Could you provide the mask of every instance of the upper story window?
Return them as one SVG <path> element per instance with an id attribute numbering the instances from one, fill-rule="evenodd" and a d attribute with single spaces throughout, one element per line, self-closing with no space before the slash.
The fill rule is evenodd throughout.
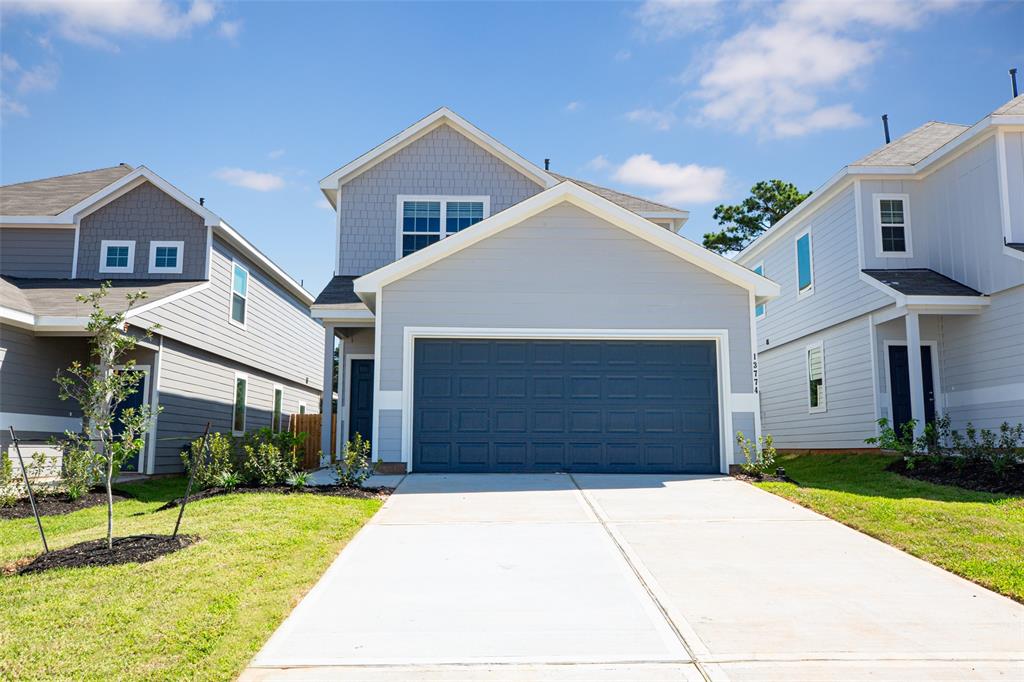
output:
<path id="1" fill-rule="evenodd" d="M 183 242 L 179 241 L 150 241 L 149 268 L 149 273 L 169 273 L 180 274 L 182 270 Z"/>
<path id="2" fill-rule="evenodd" d="M 237 263 L 232 263 L 232 285 L 230 313 L 232 322 L 244 326 L 246 322 L 247 312 L 247 294 L 249 273 L 244 267 Z"/>
<path id="3" fill-rule="evenodd" d="M 796 258 L 797 270 L 798 298 L 812 294 L 814 289 L 812 239 L 809 230 L 799 234 L 796 240 Z"/>
<path id="4" fill-rule="evenodd" d="M 911 257 L 911 244 L 909 206 L 909 197 L 905 194 L 875 194 L 874 198 L 875 210 L 875 229 L 876 257 Z"/>
<path id="5" fill-rule="evenodd" d="M 126 240 L 102 240 L 99 267 L 99 273 L 132 273 L 134 269 L 135 242 Z"/>
<path id="6" fill-rule="evenodd" d="M 758 320 L 766 316 L 766 305 L 762 303 L 755 306 L 755 316 Z M 758 264 L 753 268 L 753 272 L 764 277 L 764 267 L 763 262 Z"/>
<path id="7" fill-rule="evenodd" d="M 445 237 L 458 232 L 488 217 L 490 208 L 490 198 L 486 196 L 453 197 L 435 196 L 398 196 L 398 256 L 403 257 L 439 241 Z"/>

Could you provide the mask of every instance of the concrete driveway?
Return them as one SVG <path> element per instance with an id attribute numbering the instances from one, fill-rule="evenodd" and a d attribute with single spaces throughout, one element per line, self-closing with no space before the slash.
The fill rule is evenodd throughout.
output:
<path id="1" fill-rule="evenodd" d="M 251 663 L 242 679 L 473 680 L 477 679 L 622 680 L 914 680 L 1024 679 L 1024 607 L 798 506 L 730 478 L 586 475 L 411 475 L 349 545 Z"/>

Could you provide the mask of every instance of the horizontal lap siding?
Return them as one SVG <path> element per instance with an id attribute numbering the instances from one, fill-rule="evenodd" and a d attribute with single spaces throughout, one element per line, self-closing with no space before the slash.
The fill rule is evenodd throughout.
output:
<path id="1" fill-rule="evenodd" d="M 53 380 L 59 369 L 66 369 L 75 359 L 84 362 L 89 358 L 85 339 L 65 337 L 36 337 L 30 332 L 4 324 L 0 329 L 0 412 L 67 417 L 81 416 L 75 402 L 61 401 L 58 396 L 58 386 Z M 3 423 L 4 430 L 9 425 Z"/>
<path id="2" fill-rule="evenodd" d="M 75 233 L 75 229 L 25 228 L 6 228 L 0 228 L 0 274 L 16 277 L 57 278 L 70 278 L 73 264 Z"/>
<path id="3" fill-rule="evenodd" d="M 759 374 L 763 432 L 774 436 L 778 448 L 842 448 L 865 447 L 863 439 L 874 435 L 874 389 L 872 379 L 871 341 L 867 317 L 862 317 L 797 342 L 759 353 Z M 811 414 L 808 407 L 808 389 L 805 354 L 807 345 L 819 340 L 823 343 L 827 411 Z"/>

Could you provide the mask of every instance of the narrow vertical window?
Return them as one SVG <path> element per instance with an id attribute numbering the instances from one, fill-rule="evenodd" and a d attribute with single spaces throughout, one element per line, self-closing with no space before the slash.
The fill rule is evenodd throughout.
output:
<path id="1" fill-rule="evenodd" d="M 766 313 L 766 305 L 762 303 L 755 306 L 755 317 L 759 319 L 764 317 Z M 758 265 L 753 268 L 753 272 L 759 275 L 764 275 L 764 268 L 763 263 L 759 263 Z"/>
<path id="2" fill-rule="evenodd" d="M 806 347 L 806 364 L 807 368 L 809 409 L 811 413 L 826 411 L 826 396 L 823 349 L 822 344 L 819 342 Z"/>
<path id="3" fill-rule="evenodd" d="M 302 402 L 301 401 L 298 405 L 298 414 L 302 415 L 306 414 L 306 404 Z"/>
<path id="4" fill-rule="evenodd" d="M 805 232 L 798 237 L 796 242 L 798 297 L 813 293 L 814 284 L 813 279 L 813 262 L 811 236 L 809 232 Z"/>
<path id="5" fill-rule="evenodd" d="M 241 435 L 245 432 L 246 412 L 247 377 L 244 375 L 236 375 L 235 384 L 232 429 L 234 435 Z"/>
<path id="6" fill-rule="evenodd" d="M 246 322 L 247 304 L 247 293 L 249 273 L 245 268 L 236 263 L 233 266 L 231 309 L 231 320 L 243 326 Z"/>
<path id="7" fill-rule="evenodd" d="M 281 431 L 282 425 L 282 414 L 283 392 L 283 387 L 274 385 L 274 398 L 272 422 L 272 427 L 273 431 L 277 432 Z"/>

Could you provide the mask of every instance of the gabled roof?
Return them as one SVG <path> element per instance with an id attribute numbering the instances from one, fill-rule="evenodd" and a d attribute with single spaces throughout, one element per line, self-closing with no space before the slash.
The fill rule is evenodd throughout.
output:
<path id="1" fill-rule="evenodd" d="M 911 166 L 919 162 L 967 130 L 969 126 L 931 121 L 875 150 L 851 165 L 856 166 Z"/>
<path id="2" fill-rule="evenodd" d="M 558 182 L 553 176 L 507 147 L 446 107 L 442 107 L 324 178 L 320 182 L 320 188 L 331 203 L 336 206 L 336 194 L 339 183 L 343 184 L 442 125 L 450 126 L 489 152 L 500 158 L 543 188 L 551 187 Z"/>
<path id="3" fill-rule="evenodd" d="M 0 215 L 9 216 L 54 216 L 58 214 L 128 174 L 134 169 L 126 164 L 121 164 L 117 166 L 81 172 L 38 180 L 23 182 L 0 187 Z"/>
<path id="4" fill-rule="evenodd" d="M 685 220 L 689 215 L 688 211 L 683 210 L 616 190 L 548 171 L 553 176 L 561 181 L 568 181 L 578 185 L 625 208 L 641 215 L 649 216 L 653 214 L 658 214 L 662 217 L 669 217 L 674 216 Z"/>
<path id="5" fill-rule="evenodd" d="M 751 290 L 760 299 L 768 299 L 779 295 L 779 285 L 726 258 L 714 253 L 675 233 L 664 229 L 644 218 L 572 182 L 565 181 L 506 209 L 472 226 L 390 264 L 356 279 L 353 284 L 354 291 L 368 306 L 374 307 L 377 290 L 387 285 L 494 235 L 558 204 L 568 202 L 642 239 L 745 289 Z"/>
<path id="6" fill-rule="evenodd" d="M 1024 94 L 1017 96 L 998 108 L 992 114 L 998 116 L 1007 115 L 1024 115 Z"/>

